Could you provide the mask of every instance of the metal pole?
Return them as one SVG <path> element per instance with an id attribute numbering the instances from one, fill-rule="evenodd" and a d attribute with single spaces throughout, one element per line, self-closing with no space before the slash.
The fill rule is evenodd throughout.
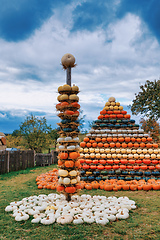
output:
<path id="1" fill-rule="evenodd" d="M 68 67 L 67 70 L 67 84 L 71 86 L 71 67 Z"/>

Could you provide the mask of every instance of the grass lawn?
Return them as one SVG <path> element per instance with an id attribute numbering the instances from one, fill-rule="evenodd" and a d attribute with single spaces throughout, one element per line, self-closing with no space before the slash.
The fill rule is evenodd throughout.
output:
<path id="1" fill-rule="evenodd" d="M 126 220 L 117 221 L 103 226 L 96 224 L 69 225 L 63 226 L 56 223 L 47 226 L 40 224 L 32 224 L 30 220 L 23 222 L 16 222 L 13 217 L 10 216 L 10 213 L 6 213 L 4 209 L 11 201 L 20 200 L 25 197 L 42 194 L 48 194 L 55 191 L 44 189 L 38 189 L 35 180 L 37 176 L 50 170 L 56 166 L 52 165 L 47 167 L 38 167 L 33 169 L 29 169 L 17 172 L 13 172 L 8 174 L 0 175 L 0 239 L 11 239 L 9 240 L 17 239 L 21 240 L 28 239 L 42 239 L 46 240 L 50 239 L 57 240 L 55 239 L 72 240 L 78 239 L 86 240 L 90 239 L 129 240 L 135 239 L 150 240 L 160 240 L 160 191 L 130 191 L 108 192 L 101 190 L 96 190 L 88 191 L 84 190 L 80 192 L 93 195 L 118 196 L 127 196 L 132 200 L 136 201 L 137 209 L 130 212 L 130 217 Z"/>

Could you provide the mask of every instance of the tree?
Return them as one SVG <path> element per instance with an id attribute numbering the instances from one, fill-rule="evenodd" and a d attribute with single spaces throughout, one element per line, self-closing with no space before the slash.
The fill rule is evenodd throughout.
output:
<path id="1" fill-rule="evenodd" d="M 147 118 L 152 119 L 158 120 L 160 117 L 160 80 L 151 81 L 147 80 L 145 84 L 140 86 L 141 91 L 137 94 L 135 94 L 136 97 L 134 101 L 133 99 L 133 104 L 129 107 L 131 107 L 132 114 L 138 115 L 139 113 L 146 116 Z"/>
<path id="2" fill-rule="evenodd" d="M 85 120 L 86 115 L 83 115 L 83 110 L 81 109 L 79 109 L 79 113 L 80 113 L 79 117 L 78 121 L 79 119 L 79 124 L 80 124 L 79 128 L 81 133 L 85 133 L 87 131 L 84 130 Z"/>
<path id="3" fill-rule="evenodd" d="M 160 131 L 160 127 L 159 123 L 157 123 L 155 119 L 149 119 L 145 120 L 143 117 L 140 121 L 141 125 L 142 124 L 141 128 L 142 126 L 142 130 L 143 128 L 145 132 L 149 133 L 152 138 L 157 142 L 159 142 L 160 138 L 159 140 Z"/>
<path id="4" fill-rule="evenodd" d="M 7 148 L 13 148 L 11 147 L 16 148 L 18 148 L 16 147 L 21 148 L 22 145 L 24 145 L 24 141 L 23 137 L 19 136 L 13 136 L 12 134 L 8 134 L 6 137 L 7 143 Z"/>
<path id="5" fill-rule="evenodd" d="M 35 151 L 41 153 L 43 149 L 49 149 L 50 145 L 52 142 L 51 136 L 50 134 L 52 130 L 51 126 L 48 126 L 45 117 L 39 119 L 32 115 L 30 116 L 28 116 L 25 120 L 20 126 L 20 131 L 21 135 L 25 138 L 26 142 L 26 147 Z"/>

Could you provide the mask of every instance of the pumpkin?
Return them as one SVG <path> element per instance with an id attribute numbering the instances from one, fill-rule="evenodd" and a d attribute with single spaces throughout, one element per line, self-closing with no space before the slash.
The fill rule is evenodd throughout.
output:
<path id="1" fill-rule="evenodd" d="M 73 187 L 67 187 L 65 188 L 65 192 L 70 193 L 75 193 L 76 189 L 76 188 L 72 186 Z"/>
<path id="2" fill-rule="evenodd" d="M 69 154 L 69 158 L 73 159 L 77 159 L 79 155 L 77 152 L 72 152 L 70 153 Z"/>
<path id="3" fill-rule="evenodd" d="M 79 87 L 75 85 L 74 84 L 71 88 L 73 92 L 79 92 Z"/>
<path id="4" fill-rule="evenodd" d="M 86 137 L 82 140 L 85 142 L 89 142 L 89 138 L 87 137 Z"/>
<path id="5" fill-rule="evenodd" d="M 73 115 L 74 113 L 74 111 L 68 110 L 67 109 L 64 113 L 67 115 Z"/>
<path id="6" fill-rule="evenodd" d="M 101 142 L 102 139 L 98 137 L 94 140 L 96 140 L 96 142 Z"/>
<path id="7" fill-rule="evenodd" d="M 83 149 L 86 145 L 86 142 L 81 142 L 80 145 Z"/>
<path id="8" fill-rule="evenodd" d="M 72 168 L 74 166 L 74 162 L 70 160 L 71 161 L 65 161 L 64 165 L 65 163 L 65 167 L 70 168 Z"/>
<path id="9" fill-rule="evenodd" d="M 60 159 L 64 159 L 64 160 L 68 158 L 68 153 L 64 152 L 60 152 L 62 153 L 59 153 L 58 157 L 59 155 Z"/>
<path id="10" fill-rule="evenodd" d="M 123 142 L 124 140 L 124 138 L 123 137 L 119 137 L 118 140 L 119 142 Z"/>
<path id="11" fill-rule="evenodd" d="M 61 59 L 62 67 L 63 65 L 64 69 L 68 68 L 69 67 L 75 67 L 75 58 L 72 54 L 68 53 L 64 55 Z"/>
<path id="12" fill-rule="evenodd" d="M 65 101 L 69 99 L 68 95 L 67 94 L 63 94 L 58 97 L 60 98 L 57 98 L 59 102 L 60 101 Z"/>
<path id="13" fill-rule="evenodd" d="M 75 101 L 79 101 L 79 97 L 75 94 L 71 94 L 69 97 L 69 100 Z"/>
<path id="14" fill-rule="evenodd" d="M 63 169 L 59 169 L 58 174 L 60 176 L 64 177 L 68 176 L 68 171 Z"/>
<path id="15" fill-rule="evenodd" d="M 57 185 L 57 188 L 56 188 L 58 192 L 62 192 L 64 190 L 64 186 L 60 185 Z"/>
<path id="16" fill-rule="evenodd" d="M 89 148 L 93 145 L 89 142 L 87 142 L 86 146 Z"/>

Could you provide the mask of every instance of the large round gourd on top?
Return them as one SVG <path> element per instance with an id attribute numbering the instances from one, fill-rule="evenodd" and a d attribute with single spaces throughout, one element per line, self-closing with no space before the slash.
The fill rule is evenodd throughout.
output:
<path id="1" fill-rule="evenodd" d="M 75 67 L 75 58 L 72 54 L 68 53 L 66 54 L 62 57 L 61 62 L 64 68 L 65 69 L 69 67 Z"/>

